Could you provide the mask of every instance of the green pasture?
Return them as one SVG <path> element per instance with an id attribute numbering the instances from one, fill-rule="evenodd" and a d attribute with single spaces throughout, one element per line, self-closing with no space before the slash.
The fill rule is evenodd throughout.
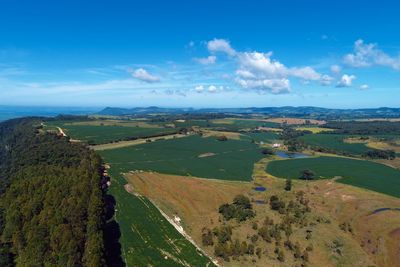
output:
<path id="1" fill-rule="evenodd" d="M 319 179 L 324 178 L 332 178 L 338 176 L 343 177 L 337 180 L 339 182 L 367 189 L 378 192 L 397 197 L 400 197 L 400 170 L 389 167 L 385 165 L 369 161 L 338 157 L 327 157 L 322 157 L 294 159 L 272 161 L 267 166 L 266 171 L 274 176 L 284 178 L 298 179 L 302 170 L 309 169 L 316 173 L 316 177 Z"/>
<path id="2" fill-rule="evenodd" d="M 199 136 L 191 136 L 189 137 L 158 141 L 151 143 L 108 150 L 100 152 L 110 163 L 124 171 L 137 170 L 156 171 L 161 173 L 183 175 L 217 179 L 247 181 L 251 180 L 254 163 L 260 160 L 263 156 L 259 147 L 255 144 L 248 141 L 239 140 L 217 141 L 214 137 L 203 138 Z"/>
<path id="3" fill-rule="evenodd" d="M 299 140 L 303 140 L 306 145 L 310 145 L 312 147 L 319 147 L 343 153 L 347 153 L 353 155 L 360 155 L 366 152 L 371 149 L 366 146 L 365 144 L 361 143 L 348 143 L 344 142 L 344 138 L 353 137 L 349 135 L 333 134 L 308 134 L 300 137 L 299 136 Z"/>
<path id="4" fill-rule="evenodd" d="M 271 143 L 280 138 L 279 134 L 278 134 L 274 132 L 252 132 L 248 133 L 244 133 L 241 135 L 241 139 L 246 140 L 253 140 L 256 142 L 258 142 Z"/>

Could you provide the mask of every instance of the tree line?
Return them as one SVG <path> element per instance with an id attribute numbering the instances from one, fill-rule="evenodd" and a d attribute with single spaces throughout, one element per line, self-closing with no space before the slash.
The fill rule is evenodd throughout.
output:
<path id="1" fill-rule="evenodd" d="M 102 159 L 83 144 L 69 142 L 67 138 L 48 133 L 42 130 L 41 122 L 43 118 L 21 118 L 0 123 L 0 266 L 105 266 L 103 235 L 104 213 L 103 194 L 100 186 Z"/>

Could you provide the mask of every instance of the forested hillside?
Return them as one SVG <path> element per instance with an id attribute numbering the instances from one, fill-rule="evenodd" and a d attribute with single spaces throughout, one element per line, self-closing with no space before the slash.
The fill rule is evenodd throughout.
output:
<path id="1" fill-rule="evenodd" d="M 41 130 L 41 121 L 37 118 L 26 118 L 7 121 L 0 124 L 0 266 L 104 266 L 103 249 L 103 194 L 100 188 L 100 180 L 101 160 L 98 156 L 83 145 L 70 143 L 66 138 L 47 133 Z"/>

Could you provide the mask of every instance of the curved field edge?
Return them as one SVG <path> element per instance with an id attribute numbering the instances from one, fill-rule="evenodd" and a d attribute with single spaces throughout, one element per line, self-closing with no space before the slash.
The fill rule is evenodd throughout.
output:
<path id="1" fill-rule="evenodd" d="M 147 198 L 136 196 L 127 192 L 124 188 L 126 181 L 120 173 L 118 169 L 111 167 L 110 173 L 112 184 L 109 191 L 115 198 L 117 203 L 115 216 L 120 228 L 121 233 L 120 242 L 122 247 L 123 257 L 127 266 L 146 266 L 150 264 L 152 266 L 214 266 L 214 264 L 189 241 L 183 236 L 164 218 L 160 212 Z"/>
<path id="2" fill-rule="evenodd" d="M 341 157 L 332 157 L 323 156 L 319 157 L 296 159 L 278 160 L 272 161 L 267 164 L 266 171 L 275 177 L 295 179 L 299 179 L 300 174 L 303 170 L 308 169 L 314 171 L 318 179 L 340 177 L 337 182 L 354 186 L 374 191 L 396 197 L 400 198 L 400 171 L 385 165 L 365 160 L 352 159 Z"/>

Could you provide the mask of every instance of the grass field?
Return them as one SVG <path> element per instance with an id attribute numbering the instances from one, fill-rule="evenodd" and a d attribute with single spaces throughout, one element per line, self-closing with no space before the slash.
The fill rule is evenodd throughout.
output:
<path id="1" fill-rule="evenodd" d="M 204 138 L 197 136 L 190 136 L 190 137 L 168 140 L 157 141 L 152 143 L 109 150 L 101 151 L 100 154 L 107 158 L 108 162 L 126 172 L 133 170 L 147 170 L 170 174 L 229 180 L 250 181 L 254 163 L 262 158 L 261 150 L 257 145 L 247 141 L 232 140 L 224 141 L 217 141 L 214 137 Z"/>
<path id="2" fill-rule="evenodd" d="M 161 214 L 158 210 L 147 198 L 135 196 L 125 191 L 124 186 L 127 183 L 120 173 L 118 167 L 111 166 L 110 173 L 112 180 L 112 184 L 110 188 L 109 193 L 113 195 L 116 200 L 116 219 L 119 224 L 121 233 L 120 242 L 122 246 L 122 255 L 127 266 L 214 266 L 209 259 L 197 250 L 195 246 L 183 237 Z M 106 161 L 109 159 L 105 156 Z"/>
<path id="3" fill-rule="evenodd" d="M 296 179 L 300 178 L 299 177 L 302 170 L 309 169 L 315 172 L 317 177 L 322 178 L 332 178 L 336 176 L 341 176 L 338 182 L 355 186 L 375 191 L 396 197 L 400 197 L 400 171 L 382 164 L 363 160 L 359 160 L 339 157 L 317 157 L 315 158 L 296 159 L 272 161 L 267 166 L 267 172 L 277 177 Z"/>
<path id="4" fill-rule="evenodd" d="M 334 130 L 330 128 L 319 127 L 313 126 L 305 126 L 303 127 L 296 127 L 296 130 L 303 131 L 310 131 L 315 134 L 318 133 L 325 132 L 329 132 Z"/>
<path id="5" fill-rule="evenodd" d="M 278 134 L 275 132 L 255 132 L 251 133 L 246 133 L 242 134 L 241 138 L 245 140 L 253 140 L 256 142 L 261 142 L 261 141 L 265 143 L 271 143 L 278 139 L 279 139 L 279 134 Z"/>
<path id="6" fill-rule="evenodd" d="M 73 139 L 80 140 L 86 142 L 90 144 L 103 144 L 111 142 L 133 138 L 139 138 L 158 135 L 175 133 L 177 129 L 164 128 L 150 127 L 146 127 L 113 125 L 93 125 L 93 121 L 91 125 L 85 124 L 73 124 L 62 122 L 52 122 L 46 124 L 49 129 L 52 127 L 57 126 L 61 127 L 65 132 L 65 133 Z"/>
<path id="7" fill-rule="evenodd" d="M 345 143 L 344 139 L 351 137 L 347 135 L 333 134 L 308 134 L 303 136 L 299 137 L 300 140 L 304 141 L 304 143 L 313 147 L 321 147 L 339 152 L 346 153 L 353 155 L 360 155 L 370 150 L 365 144 L 361 143 Z"/>

